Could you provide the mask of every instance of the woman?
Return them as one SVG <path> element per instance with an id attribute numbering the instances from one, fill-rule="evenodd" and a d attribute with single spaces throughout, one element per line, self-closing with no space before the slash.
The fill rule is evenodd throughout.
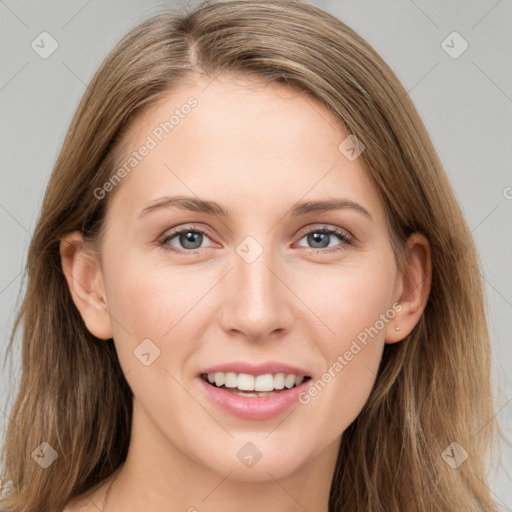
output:
<path id="1" fill-rule="evenodd" d="M 5 476 L 13 488 L 1 504 L 6 511 L 228 510 L 411 511 L 495 510 L 486 481 L 484 461 L 495 427 L 490 388 L 490 351 L 480 279 L 472 238 L 425 128 L 403 87 L 377 53 L 357 34 L 333 16 L 303 2 L 207 1 L 186 14 L 164 12 L 136 26 L 113 50 L 95 75 L 74 117 L 50 180 L 29 252 L 27 292 L 16 325 L 23 326 L 23 375 L 4 446 Z"/>

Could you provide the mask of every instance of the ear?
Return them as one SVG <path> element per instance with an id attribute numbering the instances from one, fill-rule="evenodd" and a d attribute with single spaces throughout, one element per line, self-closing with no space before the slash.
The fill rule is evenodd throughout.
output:
<path id="1" fill-rule="evenodd" d="M 420 319 L 426 305 L 430 293 L 432 272 L 431 267 L 431 251 L 429 242 L 423 234 L 414 233 L 407 240 L 406 268 L 397 275 L 395 302 L 399 304 L 395 309 L 397 315 L 386 325 L 386 343 L 395 343 L 405 338 L 413 329 Z"/>
<path id="2" fill-rule="evenodd" d="M 60 246 L 61 264 L 72 298 L 84 321 L 88 330 L 96 337 L 105 340 L 113 337 L 113 332 L 109 314 L 108 315 L 106 296 L 102 273 L 98 258 L 94 252 L 88 250 L 80 232 L 73 232 L 61 239 Z"/>

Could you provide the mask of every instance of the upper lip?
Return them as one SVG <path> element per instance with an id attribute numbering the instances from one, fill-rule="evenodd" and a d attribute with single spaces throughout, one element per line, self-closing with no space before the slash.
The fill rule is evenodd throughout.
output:
<path id="1" fill-rule="evenodd" d="M 246 362 L 238 362 L 234 361 L 219 364 L 206 368 L 199 373 L 211 374 L 217 372 L 230 372 L 250 374 L 255 376 L 259 375 L 280 373 L 293 374 L 296 376 L 310 376 L 310 373 L 303 369 L 289 364 L 275 361 L 270 361 L 257 364 Z"/>

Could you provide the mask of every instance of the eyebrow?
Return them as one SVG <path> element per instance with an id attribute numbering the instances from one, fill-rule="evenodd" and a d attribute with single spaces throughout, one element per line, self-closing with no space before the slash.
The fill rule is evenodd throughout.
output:
<path id="1" fill-rule="evenodd" d="M 143 209 L 138 216 L 140 218 L 157 209 L 173 206 L 186 210 L 196 212 L 225 217 L 229 217 L 229 212 L 215 201 L 206 201 L 195 197 L 179 196 L 164 196 Z M 295 204 L 291 209 L 290 214 L 295 217 L 315 212 L 322 212 L 341 209 L 352 209 L 362 214 L 371 220 L 373 220 L 368 210 L 360 204 L 354 201 L 347 199 L 332 199 L 334 200 L 316 201 L 308 201 Z"/>

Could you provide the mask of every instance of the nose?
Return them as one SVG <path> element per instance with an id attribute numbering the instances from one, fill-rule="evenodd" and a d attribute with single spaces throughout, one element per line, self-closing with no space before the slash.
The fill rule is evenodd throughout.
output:
<path id="1" fill-rule="evenodd" d="M 293 294 L 287 286 L 286 272 L 276 259 L 272 257 L 270 250 L 265 250 L 255 261 L 249 262 L 235 253 L 233 267 L 224 280 L 222 298 L 222 303 L 220 309 L 220 323 L 223 329 L 232 335 L 236 333 L 242 335 L 252 341 L 268 341 L 289 332 L 293 323 L 292 300 Z"/>

